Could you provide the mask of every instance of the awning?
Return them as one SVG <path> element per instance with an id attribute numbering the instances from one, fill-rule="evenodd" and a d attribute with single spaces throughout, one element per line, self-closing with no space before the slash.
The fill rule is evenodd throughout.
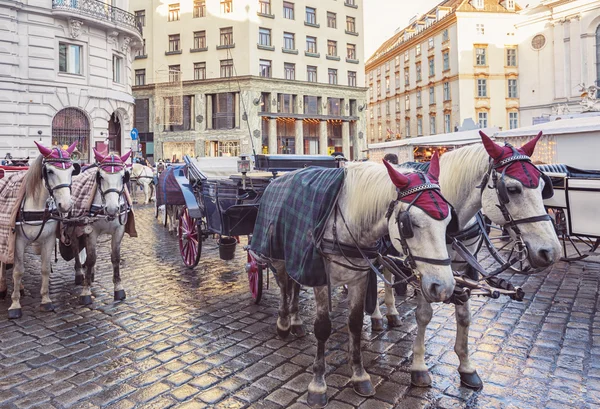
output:
<path id="1" fill-rule="evenodd" d="M 387 142 L 373 144 L 369 144 L 369 149 L 380 149 L 407 146 L 461 146 L 481 142 L 481 138 L 479 134 L 480 130 L 492 137 L 493 134 L 498 132 L 499 128 L 495 127 L 489 127 L 491 128 L 476 129 L 465 131 L 441 134 L 404 139 Z"/>
<path id="2" fill-rule="evenodd" d="M 494 136 L 500 138 L 527 136 L 536 136 L 541 130 L 544 135 L 555 135 L 579 133 L 594 132 L 600 131 L 600 116 L 590 116 L 571 119 L 566 119 L 547 122 L 531 126 L 513 129 L 496 133 Z"/>

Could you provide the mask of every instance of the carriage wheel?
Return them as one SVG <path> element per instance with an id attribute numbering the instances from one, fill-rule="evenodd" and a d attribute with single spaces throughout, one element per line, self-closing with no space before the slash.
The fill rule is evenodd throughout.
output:
<path id="1" fill-rule="evenodd" d="M 255 304 L 259 304 L 261 300 L 262 296 L 263 284 L 263 270 L 260 266 L 256 259 L 248 251 L 247 256 L 247 262 L 246 269 L 248 277 L 250 292 Z"/>
<path id="2" fill-rule="evenodd" d="M 508 262 L 507 258 L 514 258 L 518 250 L 516 247 L 517 245 L 511 237 L 509 233 L 501 227 L 492 224 L 488 219 L 486 222 L 486 230 L 488 234 L 489 240 L 484 237 L 482 240 L 489 252 L 489 256 L 478 261 L 483 262 L 490 256 L 499 264 L 502 265 Z M 517 262 L 507 269 L 507 271 L 512 271 L 516 273 L 525 274 L 531 273 L 532 268 L 527 259 Z"/>
<path id="3" fill-rule="evenodd" d="M 561 243 L 563 251 L 562 261 L 571 262 L 581 260 L 586 258 L 600 246 L 600 239 L 595 239 L 574 235 L 569 235 L 567 225 L 566 215 L 563 209 L 550 209 L 554 219 L 554 223 L 557 235 Z"/>
<path id="4" fill-rule="evenodd" d="M 192 268 L 196 267 L 199 261 L 202 247 L 202 242 L 201 237 L 196 220 L 190 216 L 187 207 L 184 207 L 181 212 L 179 219 L 178 234 L 180 252 L 184 263 L 187 267 Z"/>

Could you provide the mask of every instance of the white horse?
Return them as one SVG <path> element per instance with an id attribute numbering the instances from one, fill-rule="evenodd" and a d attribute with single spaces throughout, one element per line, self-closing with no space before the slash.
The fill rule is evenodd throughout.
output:
<path id="1" fill-rule="evenodd" d="M 59 148 L 49 149 L 35 142 L 41 154 L 26 172 L 24 181 L 25 187 L 25 196 L 17 221 L 14 254 L 12 303 L 8 311 L 8 318 L 15 319 L 22 317 L 22 311 L 20 302 L 22 283 L 22 277 L 24 273 L 24 253 L 27 245 L 33 243 L 39 244 L 41 251 L 41 272 L 42 276 L 41 293 L 42 299 L 40 309 L 44 311 L 53 311 L 54 307 L 49 294 L 49 283 L 51 255 L 56 239 L 57 221 L 49 218 L 50 214 L 66 214 L 71 210 L 72 204 L 70 188 L 71 188 L 72 174 L 75 169 L 69 156 L 76 148 L 76 142 L 64 151 Z M 0 294 L 6 294 L 5 266 L 3 262 L 0 271 Z"/>
<path id="2" fill-rule="evenodd" d="M 148 204 L 153 198 L 154 192 L 154 170 L 150 167 L 138 163 L 134 163 L 132 167 L 131 174 L 131 183 L 138 186 L 133 187 L 132 190 L 135 197 L 137 194 L 137 187 L 142 187 L 144 194 L 144 204 Z"/>
<path id="3" fill-rule="evenodd" d="M 424 188 L 423 175 L 408 169 L 396 169 L 368 162 L 347 164 L 345 181 L 338 200 L 338 211 L 333 211 L 326 222 L 323 240 L 363 248 L 373 247 L 380 237 L 389 234 L 399 251 L 408 249 L 420 278 L 420 289 L 429 301 L 444 301 L 452 295 L 455 285 L 445 242 L 445 233 L 451 218 L 449 210 L 445 217 L 436 220 L 419 207 L 410 205 L 403 196 L 411 188 Z M 375 392 L 369 375 L 362 366 L 361 335 L 369 265 L 367 260 L 354 256 L 349 257 L 332 254 L 323 258 L 331 287 L 348 285 L 350 347 L 353 385 L 355 392 L 362 396 L 372 396 Z M 331 323 L 329 315 L 329 296 L 327 286 L 314 287 L 317 315 L 314 326 L 315 336 L 318 342 L 313 371 L 313 378 L 308 387 L 308 405 L 315 408 L 324 407 L 327 403 L 327 386 L 325 380 L 325 344 L 331 333 Z M 286 336 L 298 318 L 294 310 L 290 320 L 289 301 L 291 295 L 292 281 L 287 277 L 285 260 L 269 260 L 278 275 L 281 291 L 277 329 L 280 336 Z M 292 173 L 277 179 L 268 186 L 262 200 L 267 200 L 269 190 Z M 412 235 L 401 233 L 408 218 L 414 230 Z M 430 195 L 440 195 L 428 189 L 421 197 L 429 200 Z M 261 205 L 258 217 L 259 221 L 265 206 Z M 268 261 L 258 256 L 262 263 Z"/>

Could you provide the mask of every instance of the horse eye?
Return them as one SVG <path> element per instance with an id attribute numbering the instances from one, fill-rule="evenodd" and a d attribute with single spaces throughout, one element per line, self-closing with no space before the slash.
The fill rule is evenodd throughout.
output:
<path id="1" fill-rule="evenodd" d="M 47 174 L 52 175 L 54 174 L 54 171 L 50 169 L 48 169 L 47 172 Z"/>
<path id="2" fill-rule="evenodd" d="M 508 193 L 513 194 L 520 194 L 522 191 L 520 187 L 518 186 L 512 186 L 507 188 Z"/>

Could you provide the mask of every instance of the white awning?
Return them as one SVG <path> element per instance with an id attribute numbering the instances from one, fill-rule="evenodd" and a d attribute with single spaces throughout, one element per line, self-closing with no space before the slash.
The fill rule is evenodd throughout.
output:
<path id="1" fill-rule="evenodd" d="M 600 131 L 600 116 L 589 116 L 591 117 L 558 120 L 520 128 L 499 132 L 498 132 L 493 136 L 500 138 L 527 136 L 536 136 L 541 130 L 544 135 L 555 135 L 579 133 L 594 132 Z"/>
<path id="2" fill-rule="evenodd" d="M 387 142 L 373 144 L 369 144 L 369 149 L 379 149 L 406 146 L 459 146 L 481 142 L 481 138 L 479 134 L 480 130 L 482 131 L 493 139 L 493 134 L 497 132 L 500 128 L 494 127 L 481 129 L 477 129 L 465 131 L 425 136 L 413 138 L 409 138 Z"/>

